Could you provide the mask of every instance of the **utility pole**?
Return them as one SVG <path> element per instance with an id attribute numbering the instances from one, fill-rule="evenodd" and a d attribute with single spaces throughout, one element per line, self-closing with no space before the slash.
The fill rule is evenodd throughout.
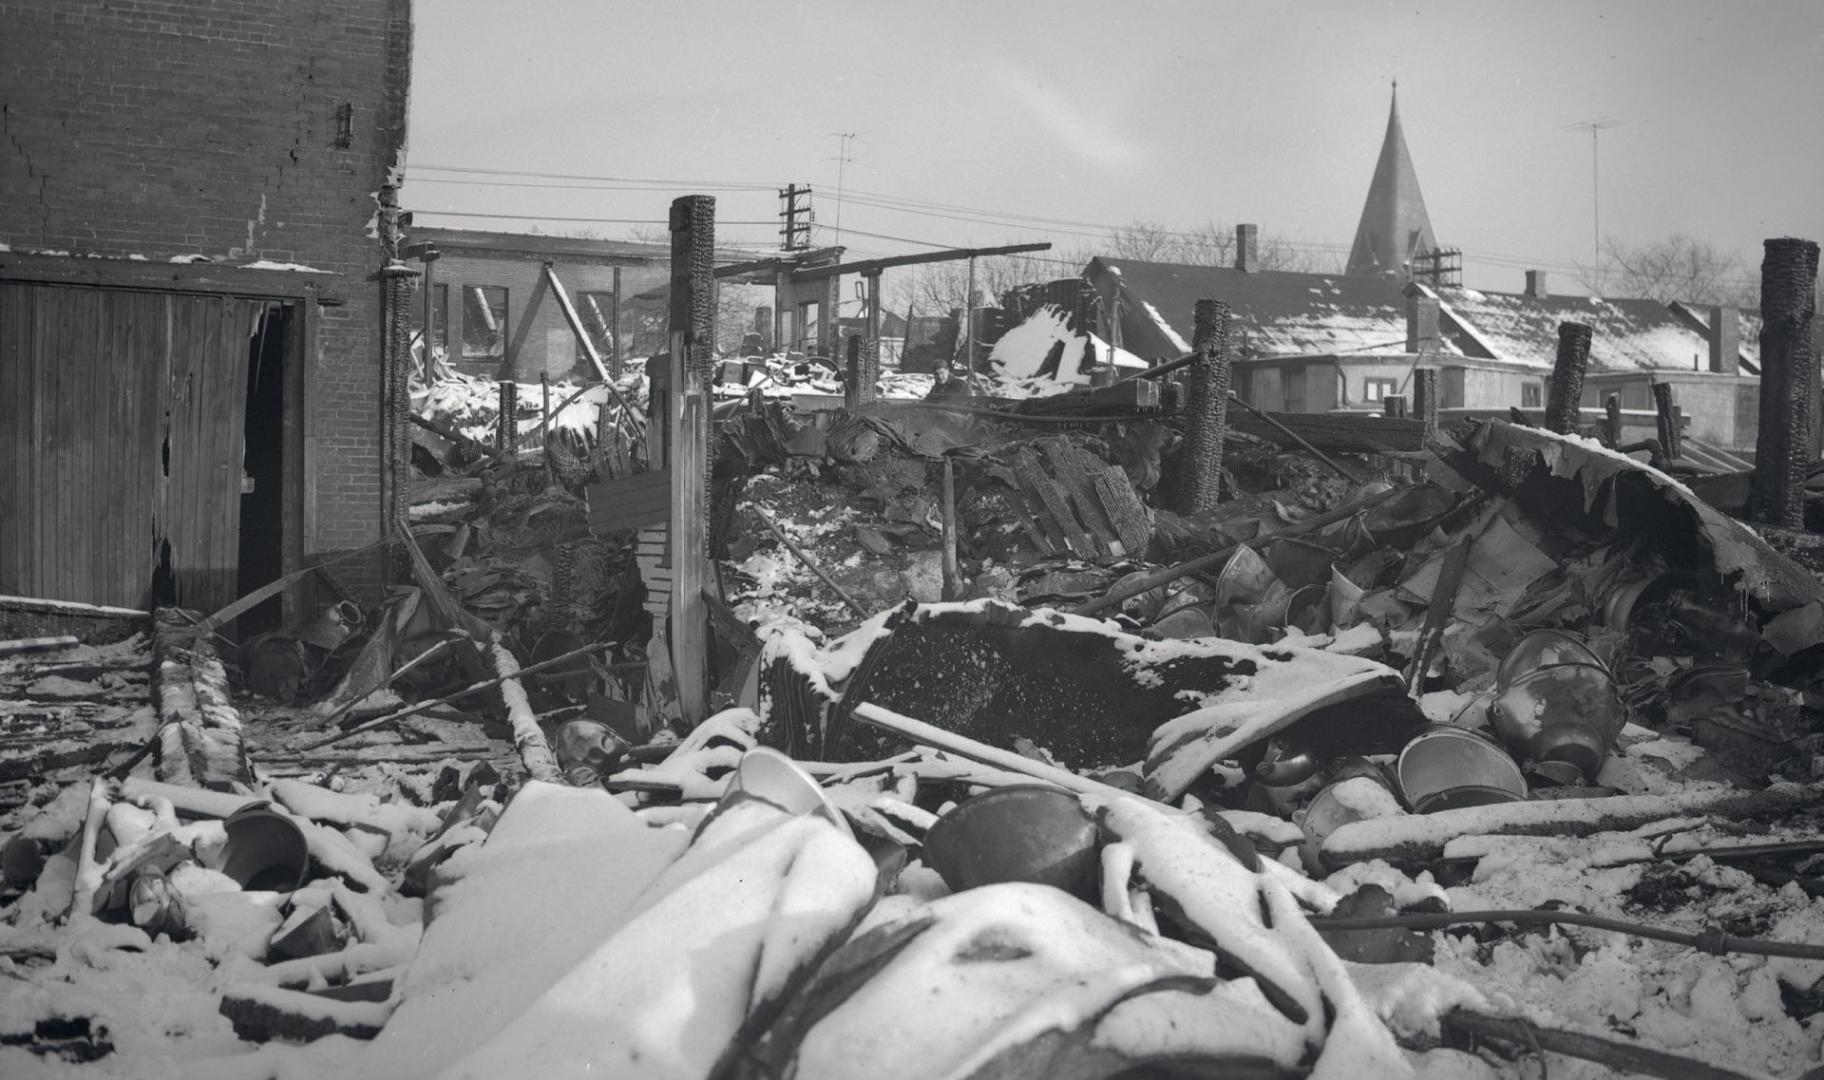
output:
<path id="1" fill-rule="evenodd" d="M 778 192 L 781 203 L 780 216 L 784 223 L 780 231 L 783 251 L 802 250 L 810 247 L 810 235 L 814 217 L 811 207 L 812 188 L 808 185 L 801 186 L 792 184 Z"/>
<path id="2" fill-rule="evenodd" d="M 1593 259 L 1600 264 L 1599 175 L 1599 137 L 1600 131 L 1621 125 L 1625 122 L 1603 117 L 1559 126 L 1558 131 L 1588 131 L 1592 139 L 1592 203 L 1593 225 Z"/>

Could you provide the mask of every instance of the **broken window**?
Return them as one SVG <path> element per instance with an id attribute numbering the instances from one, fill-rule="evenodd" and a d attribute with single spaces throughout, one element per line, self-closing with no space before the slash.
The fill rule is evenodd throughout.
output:
<path id="1" fill-rule="evenodd" d="M 505 287 L 482 286 L 467 286 L 463 288 L 464 304 L 462 359 L 504 359 L 507 331 L 508 291 Z"/>
<path id="2" fill-rule="evenodd" d="M 576 301 L 577 313 L 598 356 L 606 361 L 613 352 L 615 313 L 614 294 L 610 292 L 578 292 Z M 587 360 L 587 355 L 579 342 L 577 348 L 577 361 L 582 362 Z"/>
<path id="3" fill-rule="evenodd" d="M 431 285 L 430 297 L 431 301 L 431 331 L 429 338 L 434 348 L 441 352 L 447 353 L 449 343 L 448 336 L 448 285 L 441 283 Z M 424 298 L 421 294 L 412 306 L 411 319 L 412 334 L 421 341 L 424 335 Z"/>
<path id="4" fill-rule="evenodd" d="M 1398 394 L 1398 379 L 1391 377 L 1365 377 L 1364 382 L 1364 401 L 1368 403 L 1379 402 Z"/>
<path id="5" fill-rule="evenodd" d="M 1534 408 L 1541 407 L 1543 403 L 1543 393 L 1544 387 L 1542 381 L 1529 381 L 1522 384 L 1522 397 L 1521 408 Z"/>

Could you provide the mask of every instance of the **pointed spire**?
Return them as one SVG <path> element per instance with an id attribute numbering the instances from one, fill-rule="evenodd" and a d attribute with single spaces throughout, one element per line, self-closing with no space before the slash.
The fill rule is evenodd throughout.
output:
<path id="1" fill-rule="evenodd" d="M 1413 255 L 1435 249 L 1436 244 L 1399 119 L 1396 80 L 1394 80 L 1386 133 L 1345 273 L 1356 276 L 1405 275 Z"/>

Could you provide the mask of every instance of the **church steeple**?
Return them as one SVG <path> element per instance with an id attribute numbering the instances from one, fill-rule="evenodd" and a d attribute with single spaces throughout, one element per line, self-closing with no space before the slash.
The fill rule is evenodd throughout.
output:
<path id="1" fill-rule="evenodd" d="M 1386 133 L 1345 272 L 1353 276 L 1406 275 L 1412 256 L 1437 248 L 1400 123 L 1395 80 Z"/>

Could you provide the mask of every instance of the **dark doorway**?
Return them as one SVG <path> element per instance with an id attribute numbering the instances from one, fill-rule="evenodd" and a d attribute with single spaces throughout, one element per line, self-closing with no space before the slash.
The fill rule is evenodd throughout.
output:
<path id="1" fill-rule="evenodd" d="M 266 307 L 251 336 L 248 351 L 239 538 L 238 595 L 244 595 L 279 578 L 283 574 L 284 530 L 284 413 L 288 358 L 287 342 L 292 338 L 293 307 L 274 303 Z M 282 596 L 274 596 L 238 618 L 236 625 L 241 638 L 279 627 L 283 620 Z"/>

